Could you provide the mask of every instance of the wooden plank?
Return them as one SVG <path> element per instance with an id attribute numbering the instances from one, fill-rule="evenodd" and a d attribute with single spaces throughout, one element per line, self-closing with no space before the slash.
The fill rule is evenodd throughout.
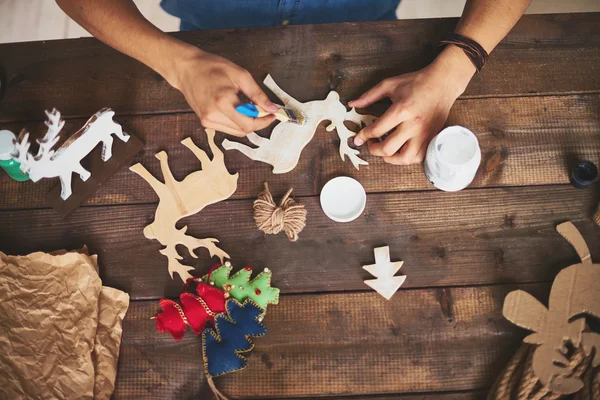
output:
<path id="1" fill-rule="evenodd" d="M 361 395 L 359 400 L 482 400 L 487 394 L 489 390 L 469 390 L 469 391 L 432 393 L 412 394 L 373 395 Z M 355 396 L 345 396 L 341 397 L 338 396 L 334 397 L 319 397 L 320 400 L 356 400 L 359 398 Z M 290 399 L 288 400 L 306 400 L 306 397 L 302 398 Z"/>
<path id="2" fill-rule="evenodd" d="M 548 285 L 502 286 L 446 289 L 400 290 L 389 302 L 372 293 L 282 296 L 280 304 L 270 308 L 265 320 L 268 331 L 267 336 L 257 339 L 247 369 L 214 379 L 219 389 L 232 398 L 264 398 L 361 396 L 365 395 L 484 389 L 490 386 L 518 346 L 524 332 L 504 319 L 501 312 L 504 297 L 510 291 L 518 288 L 526 290 L 541 299 L 546 300 Z M 176 342 L 167 334 L 158 334 L 150 317 L 158 311 L 157 302 L 133 302 L 125 318 L 119 367 L 114 398 L 168 399 L 173 398 L 210 398 L 208 388 L 204 380 L 200 340 L 190 333 L 180 342 Z"/>
<path id="3" fill-rule="evenodd" d="M 298 242 L 292 243 L 283 235 L 267 236 L 254 226 L 251 201 L 228 201 L 209 206 L 199 214 L 184 219 L 179 226 L 188 225 L 188 234 L 199 238 L 214 237 L 220 240 L 222 248 L 230 254 L 237 269 L 249 264 L 260 269 L 267 267 L 274 271 L 274 284 L 285 292 L 369 291 L 363 281 L 371 276 L 360 267 L 373 262 L 373 247 L 390 246 L 392 259 L 405 261 L 400 273 L 407 275 L 405 288 L 520 282 L 551 281 L 559 270 L 577 261 L 577 256 L 570 246 L 555 230 L 555 225 L 566 220 L 581 221 L 576 223 L 588 241 L 594 259 L 600 260 L 600 228 L 588 219 L 598 202 L 597 189 L 578 190 L 568 186 L 549 186 L 506 189 L 471 190 L 456 193 L 426 192 L 368 195 L 365 213 L 354 222 L 343 224 L 332 222 L 320 211 L 319 198 L 313 197 L 300 199 L 308 211 L 307 224 Z M 167 272 L 167 259 L 159 253 L 160 243 L 145 239 L 141 231 L 154 217 L 155 205 L 82 207 L 65 222 L 52 209 L 7 211 L 0 212 L 0 250 L 10 254 L 25 254 L 35 251 L 50 251 L 62 248 L 74 249 L 86 244 L 99 255 L 100 271 L 104 284 L 126 291 L 135 299 L 177 296 L 181 289 L 181 280 L 171 280 Z M 206 272 L 216 262 L 201 248 L 198 260 L 187 256 L 183 262 L 196 267 L 197 274 Z"/>
<path id="4" fill-rule="evenodd" d="M 356 400 L 360 398 L 360 400 L 480 400 L 485 398 L 489 390 L 468 390 L 470 391 L 450 392 L 438 392 L 415 394 L 369 395 L 360 395 L 360 397 L 349 395 L 351 396 L 335 397 L 317 397 L 321 400 Z M 288 400 L 306 400 L 306 396 L 302 398 L 290 399 Z"/>
<path id="5" fill-rule="evenodd" d="M 176 33 L 177 37 L 228 58 L 249 70 L 259 82 L 270 72 L 279 84 L 301 101 L 323 98 L 331 88 L 338 90 L 343 101 L 353 99 L 383 78 L 415 70 L 427 64 L 435 56 L 440 36 L 454 29 L 457 19 L 422 20 L 294 26 Z M 57 107 L 68 117 L 86 117 L 103 107 L 110 106 L 119 113 L 132 114 L 181 111 L 190 111 L 184 97 L 150 69 L 93 39 L 70 40 L 0 45 L 0 67 L 6 70 L 9 84 L 0 112 L 0 121 L 39 119 L 43 109 Z M 524 16 L 514 30 L 494 52 L 485 70 L 474 78 L 464 96 L 505 96 L 552 93 L 595 92 L 600 90 L 600 28 L 597 14 Z"/>
<path id="6" fill-rule="evenodd" d="M 466 126 L 478 135 L 484 160 L 472 187 L 488 187 L 560 184 L 569 183 L 569 170 L 577 159 L 588 159 L 600 165 L 600 95 L 471 99 L 458 101 L 452 110 L 448 123 Z M 413 190 L 434 190 L 433 186 L 427 181 L 421 165 L 399 167 L 386 164 L 363 149 L 362 156 L 371 163 L 359 171 L 339 158 L 337 135 L 325 131 L 323 123 L 311 144 L 304 149 L 298 166 L 290 173 L 273 176 L 270 165 L 252 161 L 236 151 L 226 151 L 226 162 L 230 171 L 240 171 L 238 189 L 232 198 L 255 198 L 262 189 L 262 183 L 267 180 L 274 193 L 283 193 L 292 186 L 296 196 L 317 195 L 327 180 L 340 175 L 352 176 L 362 182 L 368 193 Z M 117 116 L 116 120 L 128 130 L 136 133 L 145 143 L 145 149 L 135 158 L 157 176 L 161 176 L 158 161 L 154 156 L 159 150 L 166 150 L 170 157 L 170 164 L 175 177 L 181 179 L 187 174 L 198 169 L 198 160 L 179 142 L 189 135 L 204 148 L 208 148 L 205 135 L 194 113 L 151 116 Z M 148 184 L 124 167 L 100 188 L 86 204 L 119 204 L 155 202 L 157 198 Z M 56 180 L 45 180 L 37 183 L 12 181 L 4 174 L 0 174 L 0 209 L 46 207 L 44 196 Z M 65 127 L 65 136 L 83 124 L 85 120 L 69 120 Z M 31 123 L 24 125 L 32 132 L 43 132 L 42 123 Z M 17 132 L 24 126 L 20 122 L 1 126 Z"/>

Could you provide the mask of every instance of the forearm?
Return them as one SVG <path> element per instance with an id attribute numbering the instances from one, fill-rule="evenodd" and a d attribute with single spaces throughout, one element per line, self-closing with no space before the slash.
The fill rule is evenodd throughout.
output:
<path id="1" fill-rule="evenodd" d="M 477 41 L 489 54 L 515 25 L 530 4 L 531 0 L 468 0 L 456 30 L 457 33 Z"/>
<path id="2" fill-rule="evenodd" d="M 531 0 L 468 0 L 455 32 L 476 41 L 490 54 L 497 45 L 508 33 L 526 10 Z M 457 96 L 463 93 L 476 71 L 474 66 L 463 51 L 454 45 L 447 45 L 434 62 L 438 69 L 444 71 L 455 83 L 454 87 Z"/>
<path id="3" fill-rule="evenodd" d="M 196 47 L 180 41 L 162 32 L 143 17 L 132 0 L 57 0 L 58 5 L 74 20 L 94 36 L 114 48 L 132 57 L 145 64 L 161 75 L 173 86 L 178 87 L 178 80 L 175 67 L 178 61 L 183 59 L 198 51 Z"/>

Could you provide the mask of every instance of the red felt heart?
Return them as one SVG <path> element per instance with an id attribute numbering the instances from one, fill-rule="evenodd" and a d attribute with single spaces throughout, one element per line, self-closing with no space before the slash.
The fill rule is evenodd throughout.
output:
<path id="1" fill-rule="evenodd" d="M 181 305 L 172 300 L 166 299 L 161 299 L 160 304 L 163 311 L 155 316 L 156 320 L 156 327 L 159 332 L 169 332 L 175 340 L 182 340 L 188 324 L 197 336 L 204 330 L 207 321 L 214 321 L 214 318 L 217 314 L 225 312 L 225 294 L 223 291 L 203 283 L 199 283 L 196 288 L 197 295 L 183 291 L 180 296 Z M 185 290 L 190 282 L 188 281 Z"/>
<path id="2" fill-rule="evenodd" d="M 184 313 L 180 305 L 174 301 L 169 299 L 161 299 L 159 302 L 162 312 L 155 316 L 156 322 L 156 327 L 159 332 L 169 332 L 175 340 L 181 341 L 187 328 L 187 324 L 183 317 Z"/>
<path id="3" fill-rule="evenodd" d="M 224 291 L 207 284 L 199 283 L 196 288 L 196 294 L 204 300 L 212 312 L 216 313 L 220 313 L 225 312 L 225 300 L 226 300 Z"/>

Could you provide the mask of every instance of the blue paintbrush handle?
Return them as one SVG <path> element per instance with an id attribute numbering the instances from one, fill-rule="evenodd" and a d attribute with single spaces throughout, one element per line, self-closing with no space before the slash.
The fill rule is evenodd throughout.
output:
<path id="1" fill-rule="evenodd" d="M 259 111 L 257 107 L 253 104 L 249 103 L 245 104 L 243 104 L 236 107 L 236 111 L 237 111 L 242 114 L 250 117 L 255 118 L 259 116 Z"/>

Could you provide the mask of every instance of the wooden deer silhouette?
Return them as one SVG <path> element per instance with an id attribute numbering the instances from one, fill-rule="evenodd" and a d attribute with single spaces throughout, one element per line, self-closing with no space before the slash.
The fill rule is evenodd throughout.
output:
<path id="1" fill-rule="evenodd" d="M 348 144 L 348 139 L 356 135 L 344 125 L 344 121 L 352 121 L 360 127 L 374 122 L 376 117 L 368 115 L 360 115 L 353 109 L 348 113 L 346 107 L 340 102 L 338 93 L 334 91 L 330 92 L 325 100 L 313 101 L 305 103 L 300 103 L 281 89 L 274 81 L 269 74 L 263 82 L 283 103 L 286 108 L 290 108 L 301 114 L 302 123 L 298 124 L 290 121 L 279 123 L 273 130 L 269 139 L 264 138 L 253 132 L 246 137 L 258 148 L 253 148 L 237 142 L 233 142 L 227 139 L 223 140 L 223 147 L 227 150 L 235 149 L 254 160 L 261 161 L 272 165 L 274 174 L 286 173 L 294 169 L 298 162 L 302 151 L 314 136 L 317 128 L 322 121 L 330 120 L 331 124 L 327 126 L 327 131 L 336 130 L 340 140 L 339 152 L 343 161 L 346 155 L 358 170 L 360 165 L 368 165 L 367 162 L 358 157 L 359 151 L 351 148 Z"/>
<path id="2" fill-rule="evenodd" d="M 535 332 L 525 338 L 523 342 L 538 345 L 533 355 L 532 364 L 533 371 L 543 385 L 558 393 L 567 394 L 575 393 L 583 387 L 583 383 L 580 379 L 569 376 L 573 373 L 567 367 L 568 342 L 576 348 L 582 347 L 588 357 L 596 348 L 592 367 L 600 366 L 600 335 L 593 332 L 583 332 L 586 326 L 586 315 L 600 318 L 600 265 L 592 263 L 589 249 L 577 228 L 570 221 L 557 226 L 558 232 L 573 245 L 582 262 L 563 269 L 555 278 L 549 298 L 548 309 L 529 294 L 521 290 L 513 291 L 507 295 L 503 309 L 504 316 L 516 325 Z"/>
<path id="3" fill-rule="evenodd" d="M 181 143 L 194 153 L 201 163 L 202 170 L 194 172 L 188 175 L 181 181 L 177 181 L 173 176 L 169 167 L 167 154 L 163 151 L 155 155 L 160 161 L 161 169 L 165 183 L 161 182 L 148 172 L 146 168 L 140 164 L 133 165 L 130 169 L 149 183 L 159 197 L 159 202 L 153 222 L 144 228 L 144 236 L 149 239 L 156 239 L 166 247 L 159 251 L 168 258 L 168 271 L 172 278 L 175 271 L 180 277 L 184 282 L 191 277 L 188 271 L 194 268 L 180 264 L 181 257 L 176 250 L 176 245 L 181 244 L 185 246 L 193 257 L 197 258 L 193 250 L 200 247 L 206 248 L 212 256 L 216 255 L 222 260 L 229 255 L 215 245 L 219 241 L 213 238 L 199 239 L 185 234 L 187 226 L 177 230 L 176 223 L 180 219 L 198 212 L 208 205 L 227 199 L 234 193 L 237 187 L 238 174 L 229 174 L 225 166 L 223 153 L 214 142 L 214 130 L 207 129 L 206 132 L 213 157 L 211 161 L 205 152 L 196 146 L 190 138 L 184 139 Z"/>
<path id="4" fill-rule="evenodd" d="M 130 137 L 127 133 L 123 132 L 122 127 L 112 119 L 115 114 L 110 108 L 103 108 L 93 115 L 80 130 L 64 142 L 56 151 L 52 149 L 59 140 L 59 134 L 65 123 L 61 118 L 59 110 L 45 111 L 48 119 L 45 123 L 48 128 L 46 133 L 42 139 L 38 139 L 39 149 L 35 156 L 28 152 L 30 145 L 28 132 L 23 130 L 20 135 L 20 141 L 15 144 L 15 158 L 21 165 L 21 172 L 29 174 L 30 179 L 35 183 L 43 178 L 59 177 L 61 184 L 61 197 L 64 201 L 72 195 L 71 180 L 74 172 L 85 182 L 92 174 L 81 166 L 81 160 L 93 150 L 98 144 L 102 142 L 101 160 L 106 161 L 112 157 L 112 147 L 113 141 L 112 134 L 124 142 L 128 141 Z"/>

